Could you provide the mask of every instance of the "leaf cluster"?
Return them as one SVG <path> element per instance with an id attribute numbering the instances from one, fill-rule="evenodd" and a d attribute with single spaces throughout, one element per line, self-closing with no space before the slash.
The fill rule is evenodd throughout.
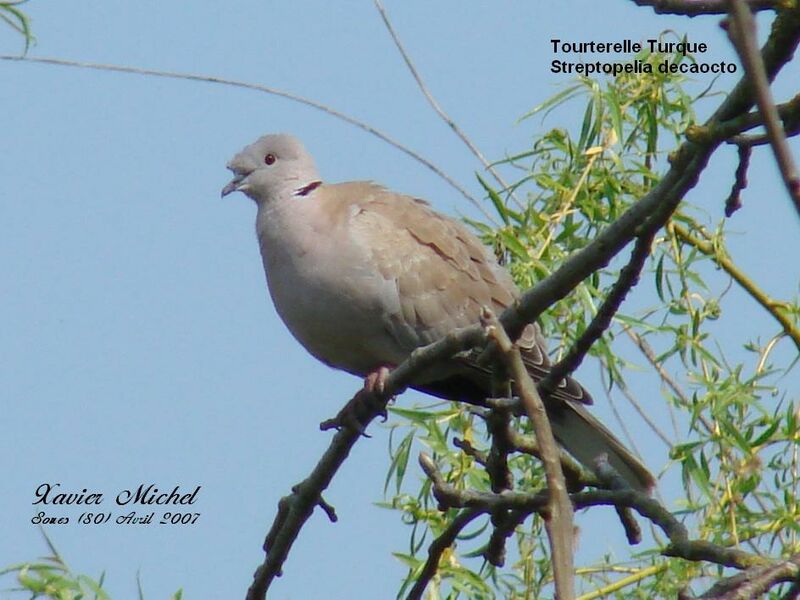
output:
<path id="1" fill-rule="evenodd" d="M 679 482 L 680 490 L 662 490 L 676 498 L 673 507 L 698 538 L 727 546 L 744 546 L 755 552 L 787 557 L 800 551 L 800 534 L 798 401 L 785 391 L 786 376 L 796 364 L 786 332 L 768 317 L 780 310 L 797 324 L 800 309 L 797 300 L 761 304 L 770 330 L 763 333 L 766 340 L 738 339 L 739 349 L 725 351 L 717 336 L 737 324 L 736 302 L 753 302 L 760 289 L 753 279 L 740 271 L 726 251 L 724 222 L 711 227 L 703 212 L 687 198 L 655 242 L 643 282 L 631 307 L 626 305 L 591 352 L 600 365 L 609 398 L 622 394 L 644 418 L 634 438 L 653 437 L 664 442 L 670 462 L 663 466 L 662 480 Z M 623 74 L 613 79 L 580 78 L 524 116 L 523 123 L 561 109 L 568 103 L 583 102 L 583 118 L 575 131 L 557 127 L 534 137 L 530 146 L 495 163 L 517 175 L 507 189 L 494 189 L 484 177 L 477 177 L 501 222 L 498 228 L 470 221 L 510 271 L 521 288 L 530 288 L 593 238 L 657 183 L 669 160 L 668 152 L 694 123 L 694 105 L 710 94 L 708 88 L 690 96 L 692 83 L 679 74 L 662 74 L 655 68 L 651 74 Z M 408 409 L 395 407 L 385 506 L 399 511 L 411 530 L 409 549 L 396 555 L 410 568 L 397 597 L 403 597 L 427 559 L 425 549 L 454 519 L 458 511 L 439 512 L 428 481 L 407 483 L 408 463 L 424 446 L 453 486 L 484 491 L 491 489 L 483 460 L 492 450 L 493 439 L 482 416 L 460 405 L 438 405 Z M 549 590 L 551 571 L 540 518 L 530 518 L 516 529 L 505 567 L 495 568 L 483 559 L 488 542 L 489 520 L 477 521 L 442 558 L 437 576 L 428 587 L 429 598 L 537 598 Z M 657 550 L 666 542 L 654 531 L 651 549 L 621 557 L 607 555 L 576 570 L 588 597 L 675 597 L 678 591 L 720 575 L 719 566 L 662 557 Z M 619 273 L 620 263 L 595 273 L 540 319 L 557 360 L 585 329 Z M 516 489 L 535 492 L 544 486 L 539 462 L 525 454 L 511 454 L 508 462 Z M 693 58 L 642 52 L 634 58 L 654 64 Z M 633 388 L 662 389 L 663 399 L 650 395 L 645 406 L 632 393 Z M 530 432 L 524 419 L 513 423 L 522 434 Z"/>

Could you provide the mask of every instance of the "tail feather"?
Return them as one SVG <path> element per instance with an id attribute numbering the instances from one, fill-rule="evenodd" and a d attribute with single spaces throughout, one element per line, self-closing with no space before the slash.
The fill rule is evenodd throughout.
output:
<path id="1" fill-rule="evenodd" d="M 591 395 L 573 380 L 569 379 L 568 384 L 557 388 L 550 396 L 544 399 L 553 432 L 558 442 L 585 467 L 592 472 L 596 472 L 596 458 L 602 454 L 607 455 L 609 463 L 632 488 L 649 493 L 655 487 L 655 479 L 643 464 L 597 419 L 592 416 L 582 403 L 592 404 Z M 456 375 L 440 380 L 414 385 L 416 389 L 441 398 L 483 405 L 487 392 L 488 383 L 482 381 L 479 386 L 474 379 Z M 483 370 L 476 369 L 471 373 L 485 374 Z"/>
<path id="2" fill-rule="evenodd" d="M 607 455 L 608 462 L 631 487 L 637 490 L 649 493 L 655 485 L 655 478 L 646 468 L 599 420 L 595 418 L 581 405 L 571 402 L 560 402 L 554 407 L 548 406 L 548 414 L 554 435 L 560 444 L 584 466 L 595 472 L 595 459 L 602 454 Z"/>

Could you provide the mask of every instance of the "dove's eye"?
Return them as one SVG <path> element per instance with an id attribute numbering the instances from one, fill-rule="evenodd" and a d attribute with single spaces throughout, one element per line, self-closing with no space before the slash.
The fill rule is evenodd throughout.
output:
<path id="1" fill-rule="evenodd" d="M 271 165 L 276 162 L 276 157 L 273 153 L 269 153 L 265 155 L 264 160 L 265 164 L 270 165 Z"/>

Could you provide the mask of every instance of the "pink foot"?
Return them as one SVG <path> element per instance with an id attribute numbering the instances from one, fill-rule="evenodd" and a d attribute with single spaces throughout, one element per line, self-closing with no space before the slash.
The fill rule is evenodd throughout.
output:
<path id="1" fill-rule="evenodd" d="M 386 382 L 391 370 L 386 366 L 381 366 L 368 374 L 365 378 L 363 387 L 339 412 L 337 416 L 322 423 L 320 428 L 324 430 L 335 428 L 339 429 L 343 427 L 347 427 L 355 430 L 366 436 L 364 422 L 369 422 L 376 414 L 385 420 L 387 416 L 385 405 L 391 398 L 383 400 L 386 388 Z"/>
<path id="2" fill-rule="evenodd" d="M 385 366 L 381 366 L 368 374 L 364 381 L 363 389 L 371 393 L 380 395 L 384 394 L 386 382 L 390 372 L 389 368 Z"/>

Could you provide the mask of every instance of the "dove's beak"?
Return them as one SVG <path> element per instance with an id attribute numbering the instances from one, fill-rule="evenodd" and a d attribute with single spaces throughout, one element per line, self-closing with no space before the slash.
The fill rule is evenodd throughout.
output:
<path id="1" fill-rule="evenodd" d="M 221 197 L 224 197 L 229 194 L 233 192 L 238 191 L 245 185 L 244 182 L 245 176 L 237 174 L 221 191 Z"/>

